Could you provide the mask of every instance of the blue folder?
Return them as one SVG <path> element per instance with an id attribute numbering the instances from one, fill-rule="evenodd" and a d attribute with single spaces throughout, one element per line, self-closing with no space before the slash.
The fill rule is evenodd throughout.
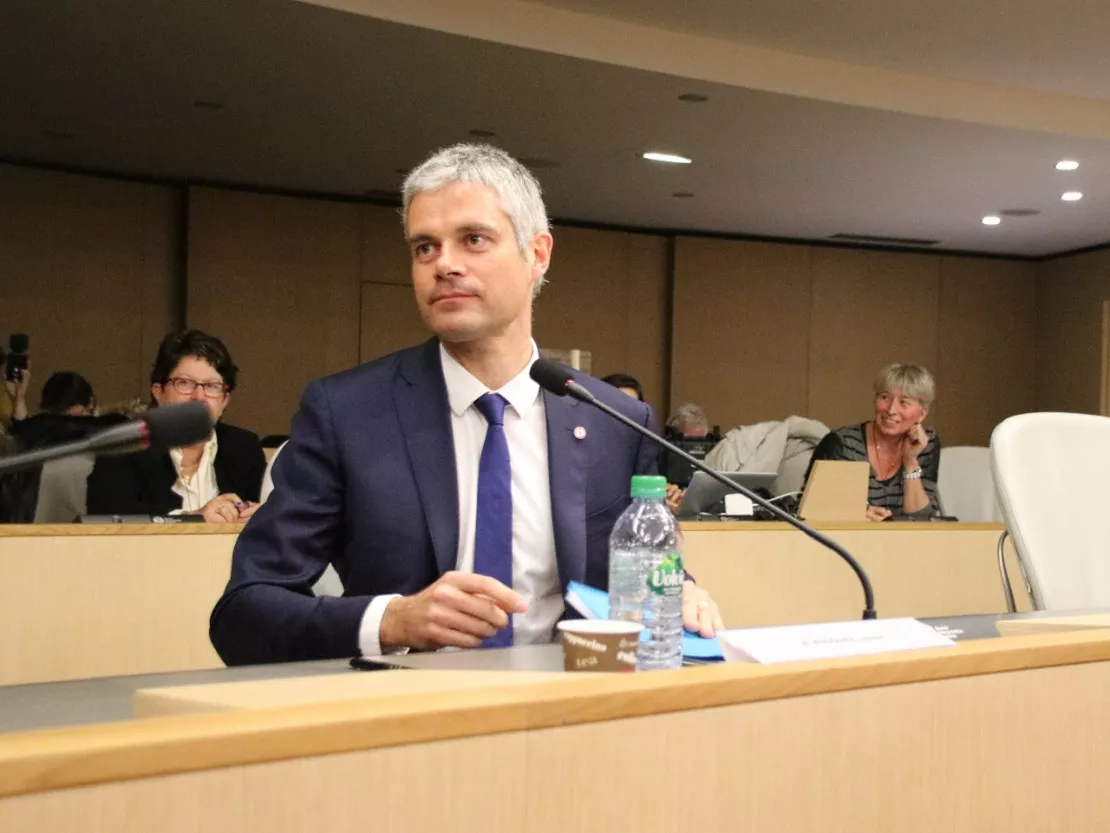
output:
<path id="1" fill-rule="evenodd" d="M 571 607 L 586 618 L 597 619 L 607 619 L 609 615 L 609 605 L 608 596 L 606 592 L 572 580 L 567 588 L 566 601 Z M 684 632 L 682 642 L 683 658 L 703 661 L 722 660 L 724 656 L 717 638 L 705 638 L 698 635 Z"/>

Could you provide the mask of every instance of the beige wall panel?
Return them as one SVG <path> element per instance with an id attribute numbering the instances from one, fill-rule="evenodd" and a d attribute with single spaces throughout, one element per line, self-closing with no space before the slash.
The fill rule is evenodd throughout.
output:
<path id="1" fill-rule="evenodd" d="M 388 283 L 409 286 L 411 282 L 410 261 L 404 237 L 399 208 L 395 207 L 374 205 L 364 205 L 360 207 L 363 244 L 362 251 L 361 280 L 365 282 Z"/>
<path id="2" fill-rule="evenodd" d="M 885 364 L 897 361 L 919 363 L 934 371 L 937 360 L 940 259 L 932 256 L 815 247 L 812 251 L 813 284 L 810 350 L 808 415 L 834 427 L 865 420 L 873 416 L 871 383 L 877 371 Z"/>
<path id="3" fill-rule="evenodd" d="M 53 372 L 72 369 L 88 377 L 102 403 L 113 403 L 148 391 L 151 333 L 171 326 L 178 313 L 177 267 L 179 220 L 176 196 L 171 188 L 0 164 L 0 186 L 4 208 L 0 213 L 0 331 L 5 349 L 11 331 L 27 332 L 31 339 L 33 383 L 28 404 L 36 411 L 43 381 Z"/>
<path id="4" fill-rule="evenodd" d="M 403 348 L 419 344 L 430 337 L 430 332 L 425 326 L 419 314 L 412 287 L 407 285 L 363 283 L 361 287 L 360 362 L 367 362 Z"/>
<path id="5" fill-rule="evenodd" d="M 1037 352 L 1038 367 L 1036 406 L 1038 410 L 1098 413 L 1100 402 L 1100 379 L 1102 332 L 1102 302 L 1110 299 L 1110 252 L 1102 251 L 1040 263 L 1037 267 Z"/>
<path id="6" fill-rule="evenodd" d="M 592 352 L 592 373 L 599 377 L 615 372 L 629 372 L 640 380 L 660 422 L 666 417 L 662 377 L 666 362 L 667 328 L 666 312 L 668 243 L 665 238 L 620 232 L 564 227 L 554 229 L 555 243 L 548 284 L 537 299 L 534 314 L 534 335 L 540 348 L 579 348 Z"/>
<path id="7" fill-rule="evenodd" d="M 692 400 L 706 408 L 711 424 L 719 424 L 725 430 L 738 425 L 806 413 L 808 349 L 810 322 L 810 261 L 812 248 L 756 242 L 680 237 L 675 242 L 671 388 L 673 406 Z"/>
<path id="8" fill-rule="evenodd" d="M 190 191 L 189 216 L 187 323 L 223 338 L 241 369 L 241 380 L 228 413 L 228 421 L 262 433 L 286 433 L 305 385 L 314 378 L 356 365 L 358 359 L 361 232 L 360 205 L 195 187 Z"/>
<path id="9" fill-rule="evenodd" d="M 938 384 L 938 401 L 930 420 L 946 445 L 988 445 L 992 428 L 1008 416 L 1034 410 L 1036 381 L 1036 264 L 971 258 L 945 258 L 940 261 L 941 275 L 938 360 L 934 370 Z"/>

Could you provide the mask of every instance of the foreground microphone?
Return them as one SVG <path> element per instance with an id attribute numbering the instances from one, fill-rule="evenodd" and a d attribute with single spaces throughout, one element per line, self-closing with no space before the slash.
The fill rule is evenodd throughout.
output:
<path id="1" fill-rule="evenodd" d="M 876 619 L 872 587 L 867 574 L 855 558 L 842 547 L 816 530 L 750 490 L 736 483 L 671 443 L 659 437 L 648 429 L 597 399 L 588 389 L 576 381 L 568 368 L 550 360 L 539 359 L 532 364 L 530 371 L 531 378 L 547 391 L 560 396 L 568 395 L 595 407 L 634 430 L 729 488 L 742 494 L 771 513 L 774 517 L 791 525 L 831 550 L 848 563 L 857 576 L 863 589 L 865 604 L 862 619 Z"/>
<path id="2" fill-rule="evenodd" d="M 213 423 L 205 403 L 195 401 L 155 408 L 143 414 L 142 418 L 108 428 L 81 439 L 46 448 L 0 458 L 0 474 L 38 466 L 50 461 L 80 454 L 125 454 L 150 448 L 167 449 L 189 445 L 204 441 L 212 434 Z"/>

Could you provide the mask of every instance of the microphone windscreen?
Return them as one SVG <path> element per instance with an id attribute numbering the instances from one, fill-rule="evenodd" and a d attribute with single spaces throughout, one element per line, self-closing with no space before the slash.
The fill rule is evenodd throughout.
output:
<path id="1" fill-rule="evenodd" d="M 573 380 L 573 375 L 569 368 L 556 362 L 545 359 L 538 359 L 532 365 L 530 371 L 530 377 L 544 389 L 560 396 L 567 396 L 567 384 Z"/>
<path id="2" fill-rule="evenodd" d="M 27 334 L 21 333 L 12 333 L 9 338 L 9 350 L 13 353 L 27 353 L 29 346 L 29 338 Z"/>
<path id="3" fill-rule="evenodd" d="M 210 436 L 213 429 L 213 421 L 207 408 L 203 402 L 195 401 L 153 408 L 143 414 L 143 420 L 147 426 L 150 446 L 165 449 L 190 445 L 204 441 Z"/>

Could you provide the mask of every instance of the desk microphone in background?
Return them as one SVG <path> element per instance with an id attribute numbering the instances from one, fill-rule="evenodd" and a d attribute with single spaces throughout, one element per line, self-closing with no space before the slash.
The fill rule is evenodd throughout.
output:
<path id="1" fill-rule="evenodd" d="M 125 454 L 152 448 L 167 449 L 200 443 L 210 436 L 213 429 L 213 422 L 206 406 L 201 401 L 152 408 L 137 419 L 107 428 L 80 439 L 44 448 L 0 458 L 0 474 L 31 468 L 55 460 L 81 454 Z"/>
<path id="2" fill-rule="evenodd" d="M 754 503 L 764 508 L 776 518 L 789 524 L 835 553 L 849 565 L 858 577 L 863 590 L 865 604 L 862 619 L 876 619 L 876 613 L 872 588 L 867 574 L 855 558 L 842 547 L 816 530 L 750 490 L 734 482 L 676 446 L 602 402 L 585 387 L 575 380 L 569 368 L 549 360 L 539 359 L 531 365 L 530 375 L 542 388 L 558 396 L 570 396 L 598 409 L 684 460 L 696 469 L 703 472 L 729 488 L 744 495 Z"/>

